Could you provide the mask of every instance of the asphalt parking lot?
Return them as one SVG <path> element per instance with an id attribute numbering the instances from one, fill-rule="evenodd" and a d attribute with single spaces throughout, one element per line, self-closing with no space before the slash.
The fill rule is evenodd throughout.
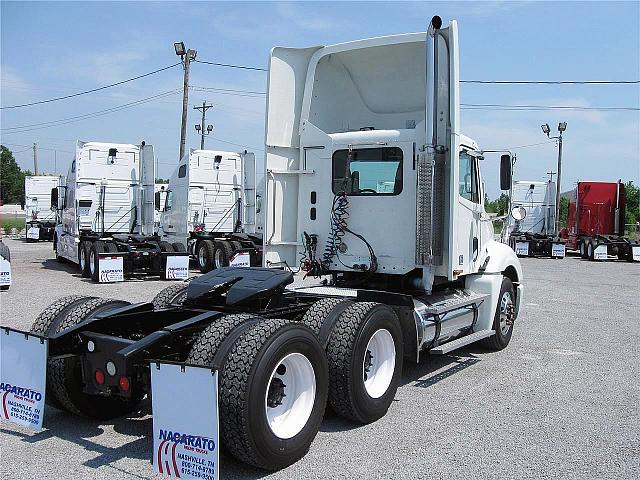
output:
<path id="1" fill-rule="evenodd" d="M 405 367 L 402 385 L 387 416 L 368 426 L 354 425 L 328 413 L 307 456 L 286 470 L 270 474 L 246 467 L 228 456 L 222 456 L 222 479 L 375 478 L 640 478 L 640 400 L 638 348 L 640 341 L 640 265 L 621 262 L 594 263 L 571 257 L 562 260 L 524 259 L 525 297 L 510 346 L 502 352 L 492 353 L 473 346 L 444 357 L 424 356 L 419 365 Z M 103 423 L 87 421 L 50 408 L 45 415 L 45 429 L 37 434 L 3 421 L 0 438 L 0 477 L 12 479 L 119 479 L 154 478 L 150 462 L 152 446 L 150 414 Z M 0 292 L 0 324 L 27 330 L 39 312 L 56 299 L 67 294 L 88 294 L 137 302 L 148 301 L 169 283 L 151 279 L 99 286 L 81 278 L 70 265 L 58 264 L 53 258 L 50 243 L 27 244 L 17 240 L 4 239 L 11 250 L 14 283 L 8 292 Z"/>

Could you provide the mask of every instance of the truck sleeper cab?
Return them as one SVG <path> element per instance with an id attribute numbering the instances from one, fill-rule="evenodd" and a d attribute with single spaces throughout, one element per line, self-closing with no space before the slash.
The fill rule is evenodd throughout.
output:
<path id="1" fill-rule="evenodd" d="M 628 262 L 640 262 L 640 242 L 624 236 L 625 201 L 625 186 L 620 180 L 616 182 L 579 181 L 570 198 L 567 219 L 567 227 L 561 231 L 561 237 L 566 240 L 567 248 L 579 251 L 582 258 L 589 260 L 605 260 L 612 256 Z"/>
<path id="2" fill-rule="evenodd" d="M 111 281 L 112 276 L 100 269 L 100 263 L 105 257 L 116 261 L 117 265 L 110 269 L 121 276 L 139 273 L 167 276 L 167 256 L 186 256 L 184 244 L 163 242 L 154 232 L 154 192 L 155 172 L 153 146 L 144 144 L 138 145 L 91 142 L 78 142 L 75 155 L 66 177 L 59 187 L 52 191 L 51 204 L 57 210 L 59 220 L 55 230 L 53 247 L 57 258 L 78 264 L 82 276 L 97 281 Z"/>
<path id="3" fill-rule="evenodd" d="M 564 258 L 565 254 L 564 240 L 557 235 L 555 230 L 556 194 L 556 184 L 550 181 L 546 182 L 534 181 L 514 181 L 511 189 L 509 207 L 510 214 L 505 223 L 505 228 L 502 234 L 503 238 L 519 256 L 528 257 L 538 256 L 536 257 Z"/>
<path id="4" fill-rule="evenodd" d="M 57 187 L 59 182 L 59 176 L 40 175 L 36 176 L 25 176 L 25 236 L 27 242 L 36 242 L 40 240 L 52 241 L 53 239 L 56 222 L 56 210 L 51 208 L 50 203 L 51 190 Z"/>
<path id="5" fill-rule="evenodd" d="M 185 243 L 190 256 L 195 259 L 201 272 L 205 273 L 213 269 L 240 263 L 244 266 L 261 266 L 262 236 L 257 230 L 256 205 L 256 166 L 254 154 L 246 151 L 242 153 L 219 151 L 190 149 L 189 153 L 184 156 L 170 179 L 164 204 L 157 195 L 156 204 L 162 211 L 160 234 L 165 241 Z"/>
<path id="6" fill-rule="evenodd" d="M 433 17 L 427 33 L 400 35 L 304 49 L 273 48 L 270 57 L 266 139 L 265 268 L 218 268 L 185 284 L 176 284 L 160 292 L 151 304 L 125 305 L 118 301 L 72 297 L 59 300 L 34 325 L 33 333 L 48 336 L 50 361 L 64 361 L 67 368 L 48 368 L 50 382 L 63 386 L 56 398 L 66 409 L 88 416 L 111 416 L 136 409 L 141 397 L 152 389 L 148 381 L 151 361 L 183 362 L 219 370 L 220 430 L 227 450 L 242 461 L 264 469 L 280 469 L 302 458 L 318 432 L 326 405 L 353 423 L 371 423 L 385 415 L 395 399 L 404 360 L 418 361 L 421 353 L 440 355 L 477 341 L 496 351 L 509 345 L 523 295 L 522 270 L 515 254 L 508 246 L 494 241 L 484 209 L 479 146 L 459 133 L 458 46 L 456 21 L 443 28 L 439 17 Z M 510 160 L 501 176 L 501 189 L 510 188 Z"/>

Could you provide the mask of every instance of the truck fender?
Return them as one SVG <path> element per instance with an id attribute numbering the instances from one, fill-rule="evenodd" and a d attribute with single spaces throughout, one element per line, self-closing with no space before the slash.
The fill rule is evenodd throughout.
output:
<path id="1" fill-rule="evenodd" d="M 519 260 L 515 253 L 508 245 L 493 241 L 487 245 L 487 262 L 484 271 L 465 277 L 465 287 L 477 293 L 484 293 L 490 296 L 480 305 L 475 330 L 491 329 L 496 311 L 503 277 L 509 278 L 514 285 L 516 296 L 516 318 L 519 312 L 522 303 L 524 290 L 522 282 L 523 278 L 523 271 Z"/>

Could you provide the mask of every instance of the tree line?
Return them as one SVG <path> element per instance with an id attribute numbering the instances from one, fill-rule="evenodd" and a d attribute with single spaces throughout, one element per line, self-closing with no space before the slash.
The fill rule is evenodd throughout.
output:
<path id="1" fill-rule="evenodd" d="M 24 182 L 25 176 L 33 175 L 31 171 L 27 170 L 21 170 L 14 158 L 12 152 L 2 144 L 0 150 L 0 204 L 17 204 L 24 205 Z"/>

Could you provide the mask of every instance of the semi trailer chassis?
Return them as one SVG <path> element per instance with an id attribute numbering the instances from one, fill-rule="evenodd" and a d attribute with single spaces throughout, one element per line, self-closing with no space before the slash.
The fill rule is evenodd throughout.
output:
<path id="1" fill-rule="evenodd" d="M 55 233 L 55 220 L 49 221 L 32 220 L 27 222 L 26 223 L 26 229 L 25 233 L 27 242 L 36 242 L 40 240 L 52 241 Z"/>

